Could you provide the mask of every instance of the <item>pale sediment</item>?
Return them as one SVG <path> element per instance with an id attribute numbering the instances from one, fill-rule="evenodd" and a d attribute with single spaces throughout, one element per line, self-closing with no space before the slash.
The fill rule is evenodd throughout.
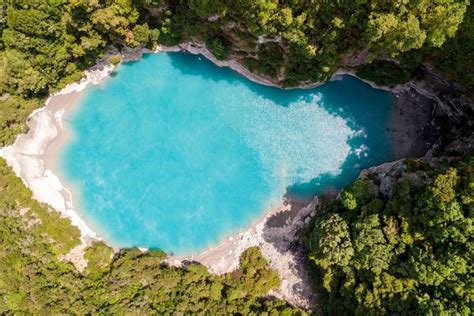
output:
<path id="1" fill-rule="evenodd" d="M 50 96 L 47 100 L 45 106 L 32 112 L 28 118 L 28 132 L 18 136 L 14 144 L 0 149 L 0 156 L 4 158 L 18 176 L 23 180 L 27 187 L 31 189 L 34 199 L 47 204 L 59 212 L 65 217 L 69 218 L 74 226 L 78 227 L 81 233 L 81 240 L 84 245 L 90 239 L 99 239 L 97 235 L 81 218 L 75 210 L 71 191 L 66 188 L 55 173 L 56 169 L 57 151 L 67 137 L 67 133 L 63 125 L 63 116 L 66 111 L 70 111 L 76 106 L 81 91 L 89 84 L 98 84 L 109 75 L 113 68 L 109 65 L 104 65 L 85 72 L 85 78 L 76 83 L 68 85 L 60 91 Z"/>
<path id="2" fill-rule="evenodd" d="M 71 220 L 72 224 L 80 229 L 82 245 L 64 257 L 75 263 L 79 270 L 83 269 L 87 263 L 80 259 L 80 254 L 91 239 L 101 239 L 81 218 L 75 207 L 73 194 L 66 187 L 72 188 L 58 177 L 57 158 L 59 149 L 69 136 L 63 120 L 64 114 L 74 109 L 83 90 L 89 84 L 101 84 L 115 68 L 105 58 L 85 73 L 85 78 L 78 82 L 67 86 L 62 90 L 50 97 L 43 108 L 34 111 L 28 118 L 29 133 L 18 136 L 14 144 L 0 149 L 0 154 L 31 190 L 35 199 L 49 205 Z M 306 257 L 301 251 L 301 247 L 294 247 L 293 243 L 298 240 L 296 236 L 298 230 L 309 223 L 310 219 L 315 215 L 315 209 L 318 202 L 316 198 L 311 204 L 301 209 L 279 227 L 269 227 L 266 222 L 272 217 L 282 212 L 289 212 L 291 205 L 282 205 L 267 212 L 263 218 L 246 230 L 232 237 L 228 237 L 218 245 L 194 256 L 167 259 L 170 264 L 182 265 L 183 261 L 191 260 L 200 262 L 208 267 L 212 272 L 220 274 L 231 271 L 238 267 L 238 261 L 242 252 L 249 247 L 258 246 L 273 268 L 279 272 L 282 283 L 279 291 L 271 293 L 305 309 L 311 306 L 312 300 L 307 274 L 301 263 Z M 228 67 L 250 80 L 260 84 L 278 87 L 276 83 L 252 73 L 235 60 L 220 61 L 216 59 L 204 45 L 197 43 L 186 43 L 171 47 L 158 47 L 155 52 L 165 51 L 170 52 L 184 51 L 194 54 L 201 54 L 219 67 Z M 127 61 L 139 60 L 143 53 L 153 53 L 152 51 L 137 49 L 125 49 L 122 53 L 122 60 Z M 332 77 L 335 81 L 339 75 L 352 73 L 340 70 Z M 402 151 L 399 155 L 409 155 L 412 151 L 411 147 Z M 301 88 L 311 88 L 321 84 L 316 83 Z M 401 132 L 408 127 L 401 125 Z M 398 120 L 391 125 L 400 124 Z"/>

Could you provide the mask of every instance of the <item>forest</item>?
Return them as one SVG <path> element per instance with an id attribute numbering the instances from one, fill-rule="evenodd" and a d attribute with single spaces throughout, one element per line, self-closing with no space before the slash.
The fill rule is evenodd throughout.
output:
<path id="1" fill-rule="evenodd" d="M 474 95 L 474 9 L 468 0 L 428 0 L 406 1 L 359 0 L 355 1 L 197 0 L 5 0 L 0 5 L 0 147 L 11 144 L 18 134 L 26 131 L 26 119 L 33 110 L 42 106 L 49 94 L 76 80 L 112 47 L 154 47 L 158 45 L 172 45 L 191 40 L 205 43 L 218 59 L 235 58 L 253 72 L 276 80 L 284 86 L 327 80 L 336 69 L 346 66 L 346 60 L 361 55 L 364 62 L 355 69 L 360 76 L 384 85 L 392 85 L 409 80 L 421 63 L 428 63 L 446 76 L 463 84 L 468 92 Z M 358 181 L 342 191 L 340 200 L 329 202 L 317 217 L 307 237 L 318 302 L 324 314 L 402 314 L 412 311 L 422 314 L 473 314 L 473 207 L 474 195 L 473 160 L 470 156 L 462 160 L 448 161 L 435 167 L 418 162 L 409 173 L 423 178 L 422 183 L 410 182 L 410 176 L 399 180 L 392 196 L 386 198 L 377 193 L 372 180 Z M 238 271 L 220 276 L 211 275 L 202 265 L 192 263 L 181 269 L 161 264 L 165 255 L 159 251 L 142 252 L 129 248 L 113 256 L 110 248 L 99 243 L 87 250 L 88 268 L 82 273 L 59 258 L 79 243 L 79 233 L 68 221 L 31 198 L 31 193 L 0 158 L 0 301 L 0 313 L 36 313 L 40 312 L 81 314 L 96 313 L 145 313 L 200 312 L 214 314 L 293 314 L 301 312 L 282 301 L 266 296 L 267 292 L 279 284 L 278 276 L 268 265 L 257 249 L 251 248 L 243 254 Z M 121 59 L 117 55 L 111 62 L 118 63 Z"/>
<path id="2" fill-rule="evenodd" d="M 389 314 L 408 314 L 415 311 L 424 315 L 471 315 L 473 308 L 474 213 L 474 157 L 471 155 L 462 159 L 443 159 L 431 165 L 422 160 L 411 159 L 405 163 L 406 173 L 396 181 L 391 193 L 387 196 L 380 194 L 375 177 L 358 180 L 342 191 L 340 199 L 326 202 L 319 211 L 313 227 L 307 238 L 310 252 L 319 280 L 317 293 L 325 314 L 335 315 L 356 313 L 360 315 Z"/>

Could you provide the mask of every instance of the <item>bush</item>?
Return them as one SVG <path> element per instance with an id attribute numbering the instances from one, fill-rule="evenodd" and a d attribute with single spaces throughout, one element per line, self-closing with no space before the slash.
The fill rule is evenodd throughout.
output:
<path id="1" fill-rule="evenodd" d="M 122 59 L 120 54 L 116 54 L 118 55 L 113 55 L 109 56 L 108 60 L 110 60 L 108 61 L 114 65 L 116 65 L 120 63 Z"/>
<path id="2" fill-rule="evenodd" d="M 231 43 L 225 39 L 221 37 L 213 37 L 206 40 L 206 44 L 209 49 L 215 57 L 219 60 L 224 60 L 228 58 L 229 56 L 230 51 Z"/>

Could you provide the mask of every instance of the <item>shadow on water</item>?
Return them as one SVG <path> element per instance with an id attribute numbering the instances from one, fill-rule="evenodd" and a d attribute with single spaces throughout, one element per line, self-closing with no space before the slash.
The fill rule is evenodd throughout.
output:
<path id="1" fill-rule="evenodd" d="M 390 120 L 390 114 L 393 109 L 393 95 L 385 91 L 374 89 L 353 76 L 343 76 L 342 80 L 329 82 L 317 89 L 323 96 L 321 100 L 323 106 L 329 113 L 343 118 L 354 132 L 353 136 L 347 141 L 351 148 L 351 152 L 341 166 L 339 175 L 323 174 L 308 183 L 297 183 L 287 189 L 287 198 L 305 201 L 310 200 L 313 196 L 327 191 L 338 190 L 354 181 L 362 169 L 388 161 L 393 158 L 393 146 L 389 130 Z"/>
<path id="2" fill-rule="evenodd" d="M 169 56 L 174 67 L 185 75 L 198 76 L 207 80 L 224 81 L 230 84 L 244 84 L 254 93 L 277 104 L 286 107 L 301 101 L 311 103 L 316 99 L 317 104 L 323 108 L 329 113 L 345 120 L 354 133 L 348 142 L 351 148 L 351 153 L 343 163 L 338 174 L 323 174 L 307 183 L 295 183 L 287 188 L 286 198 L 293 201 L 308 202 L 315 195 L 328 191 L 336 191 L 349 184 L 356 178 L 362 169 L 388 161 L 393 157 L 392 143 L 389 131 L 389 125 L 390 113 L 393 108 L 394 96 L 389 92 L 373 88 L 355 77 L 348 75 L 341 76 L 339 80 L 331 81 L 317 88 L 284 90 L 279 88 L 266 86 L 255 83 L 239 75 L 229 68 L 219 68 L 202 56 L 179 53 L 173 53 Z"/>

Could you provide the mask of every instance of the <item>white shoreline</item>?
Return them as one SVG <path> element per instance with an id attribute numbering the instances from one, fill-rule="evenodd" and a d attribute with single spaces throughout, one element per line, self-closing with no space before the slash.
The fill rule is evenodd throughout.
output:
<path id="1" fill-rule="evenodd" d="M 27 124 L 29 128 L 28 132 L 18 136 L 13 144 L 0 149 L 0 154 L 33 193 L 33 198 L 52 207 L 65 217 L 70 219 L 73 226 L 78 227 L 81 233 L 81 244 L 63 258 L 73 262 L 81 272 L 88 263 L 82 257 L 83 250 L 95 240 L 99 241 L 103 239 L 80 217 L 80 211 L 74 206 L 72 190 L 68 189 L 68 184 L 61 181 L 57 174 L 53 172 L 56 152 L 45 155 L 54 142 L 63 143 L 68 136 L 67 130 L 63 125 L 63 118 L 65 111 L 69 111 L 77 105 L 77 100 L 83 91 L 89 84 L 98 85 L 104 82 L 114 70 L 114 65 L 108 63 L 108 53 L 97 65 L 86 71 L 83 80 L 70 84 L 48 98 L 44 107 L 35 110 L 29 115 Z M 289 252 L 282 253 L 273 245 L 281 243 L 286 246 L 309 217 L 313 216 L 316 200 L 305 208 L 285 227 L 271 234 L 274 238 L 271 243 L 265 240 L 264 235 L 269 233 L 263 229 L 267 219 L 276 214 L 288 210 L 290 206 L 282 204 L 264 212 L 263 216 L 254 221 L 251 226 L 235 235 L 227 237 L 216 245 L 194 256 L 168 257 L 167 262 L 180 267 L 184 261 L 197 261 L 205 265 L 212 273 L 221 274 L 232 271 L 238 267 L 241 253 L 249 247 L 258 246 L 273 268 L 277 270 L 281 279 L 280 291 L 270 293 L 293 304 L 308 309 L 312 304 L 306 296 L 310 291 L 297 269 L 297 258 Z M 185 43 L 171 47 L 160 46 L 154 51 L 143 49 L 124 49 L 121 54 L 123 62 L 139 60 L 144 53 L 175 52 L 184 51 L 193 54 L 201 54 L 219 67 L 228 67 L 250 80 L 260 84 L 281 88 L 273 82 L 252 73 L 235 60 L 218 61 L 205 46 L 197 43 Z M 320 83 L 299 87 L 302 88 L 311 88 L 321 85 Z M 336 72 L 335 76 L 345 74 L 345 72 Z"/>
<path id="2" fill-rule="evenodd" d="M 112 65 L 103 65 L 100 69 L 96 68 L 85 72 L 85 77 L 79 81 L 68 85 L 58 92 L 51 95 L 46 101 L 44 107 L 35 110 L 28 116 L 27 123 L 29 129 L 27 133 L 18 135 L 15 141 L 12 145 L 0 148 L 0 157 L 3 157 L 12 168 L 16 175 L 20 177 L 25 184 L 32 192 L 33 198 L 52 207 L 65 217 L 70 219 L 73 226 L 77 227 L 81 233 L 81 241 L 84 245 L 89 243 L 90 239 L 101 240 L 99 236 L 91 229 L 79 215 L 73 204 L 72 192 L 65 187 L 57 175 L 47 165 L 45 154 L 50 145 L 64 130 L 62 120 L 65 109 L 62 105 L 57 109 L 50 109 L 56 98 L 62 97 L 67 98 L 81 92 L 90 84 L 99 85 L 114 70 Z"/>

